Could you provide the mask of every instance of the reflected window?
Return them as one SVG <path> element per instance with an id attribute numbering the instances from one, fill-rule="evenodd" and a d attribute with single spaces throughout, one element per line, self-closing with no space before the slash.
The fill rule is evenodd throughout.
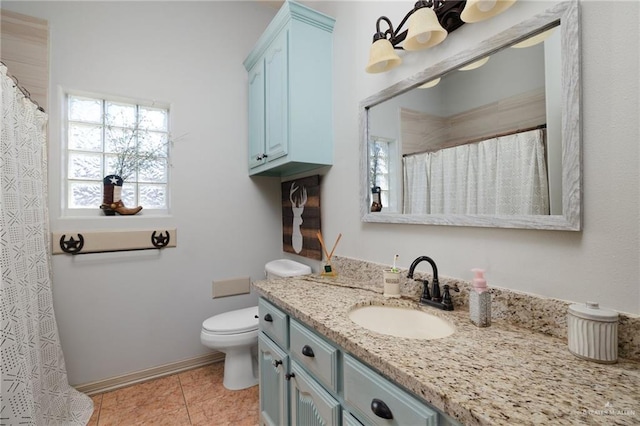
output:
<path id="1" fill-rule="evenodd" d="M 396 187 L 396 170 L 397 144 L 395 140 L 387 138 L 375 136 L 371 136 L 369 142 L 369 177 L 370 187 L 380 187 L 380 197 L 384 212 L 397 211 L 397 196 L 392 189 Z"/>

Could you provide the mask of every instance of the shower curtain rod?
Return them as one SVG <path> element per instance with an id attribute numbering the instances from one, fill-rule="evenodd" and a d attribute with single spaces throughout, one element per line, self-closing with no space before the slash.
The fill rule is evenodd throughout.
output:
<path id="1" fill-rule="evenodd" d="M 497 138 L 530 131 L 537 130 L 546 129 L 547 123 L 527 128 L 517 129 L 496 134 L 472 139 L 459 144 L 453 145 L 450 147 L 465 145 L 480 142 L 485 140 Z M 443 148 L 433 150 L 426 150 L 401 155 L 404 157 L 411 156 L 425 153 L 438 151 Z M 450 148 L 449 146 L 446 148 Z"/>
<path id="2" fill-rule="evenodd" d="M 31 98 L 31 95 L 29 91 L 25 88 L 20 85 L 19 82 L 18 78 L 13 75 L 9 73 L 7 65 L 2 61 L 0 59 L 0 64 L 1 64 L 7 68 L 7 76 L 13 80 L 15 84 L 15 87 L 19 89 L 23 96 L 36 105 L 37 109 L 42 112 L 45 112 L 44 108 L 40 106 L 38 102 Z"/>

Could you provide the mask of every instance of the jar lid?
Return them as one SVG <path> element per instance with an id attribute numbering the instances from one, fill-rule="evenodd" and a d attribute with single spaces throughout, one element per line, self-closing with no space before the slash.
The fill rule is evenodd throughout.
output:
<path id="1" fill-rule="evenodd" d="M 618 313 L 612 310 L 600 308 L 598 302 L 586 302 L 586 304 L 576 304 L 570 305 L 568 309 L 570 313 L 578 317 L 587 319 L 610 322 L 618 322 Z"/>

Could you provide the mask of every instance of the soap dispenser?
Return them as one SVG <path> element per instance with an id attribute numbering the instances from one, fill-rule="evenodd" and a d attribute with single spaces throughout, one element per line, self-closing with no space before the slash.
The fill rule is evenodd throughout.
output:
<path id="1" fill-rule="evenodd" d="M 471 321 L 478 327 L 488 327 L 491 323 L 491 294 L 488 289 L 486 281 L 484 277 L 484 269 L 472 269 L 474 276 L 472 283 L 472 288 L 469 294 L 469 308 Z"/>

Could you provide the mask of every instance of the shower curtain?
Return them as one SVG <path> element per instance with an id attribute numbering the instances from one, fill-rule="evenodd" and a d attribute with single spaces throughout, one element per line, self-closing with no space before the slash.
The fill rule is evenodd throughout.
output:
<path id="1" fill-rule="evenodd" d="M 541 129 L 489 139 L 476 143 L 447 148 L 433 152 L 417 154 L 403 158 L 404 180 L 405 193 L 402 212 L 413 214 L 487 214 L 510 215 L 549 215 L 549 201 L 547 173 L 545 160 L 544 133 Z"/>
<path id="2" fill-rule="evenodd" d="M 47 116 L 25 97 L 7 74 L 7 67 L 0 65 L 1 92 L 0 163 L 0 331 L 1 390 L 0 425 L 86 425 L 93 411 L 92 399 L 69 386 L 52 303 L 48 218 L 46 202 L 47 180 L 45 131 Z"/>

